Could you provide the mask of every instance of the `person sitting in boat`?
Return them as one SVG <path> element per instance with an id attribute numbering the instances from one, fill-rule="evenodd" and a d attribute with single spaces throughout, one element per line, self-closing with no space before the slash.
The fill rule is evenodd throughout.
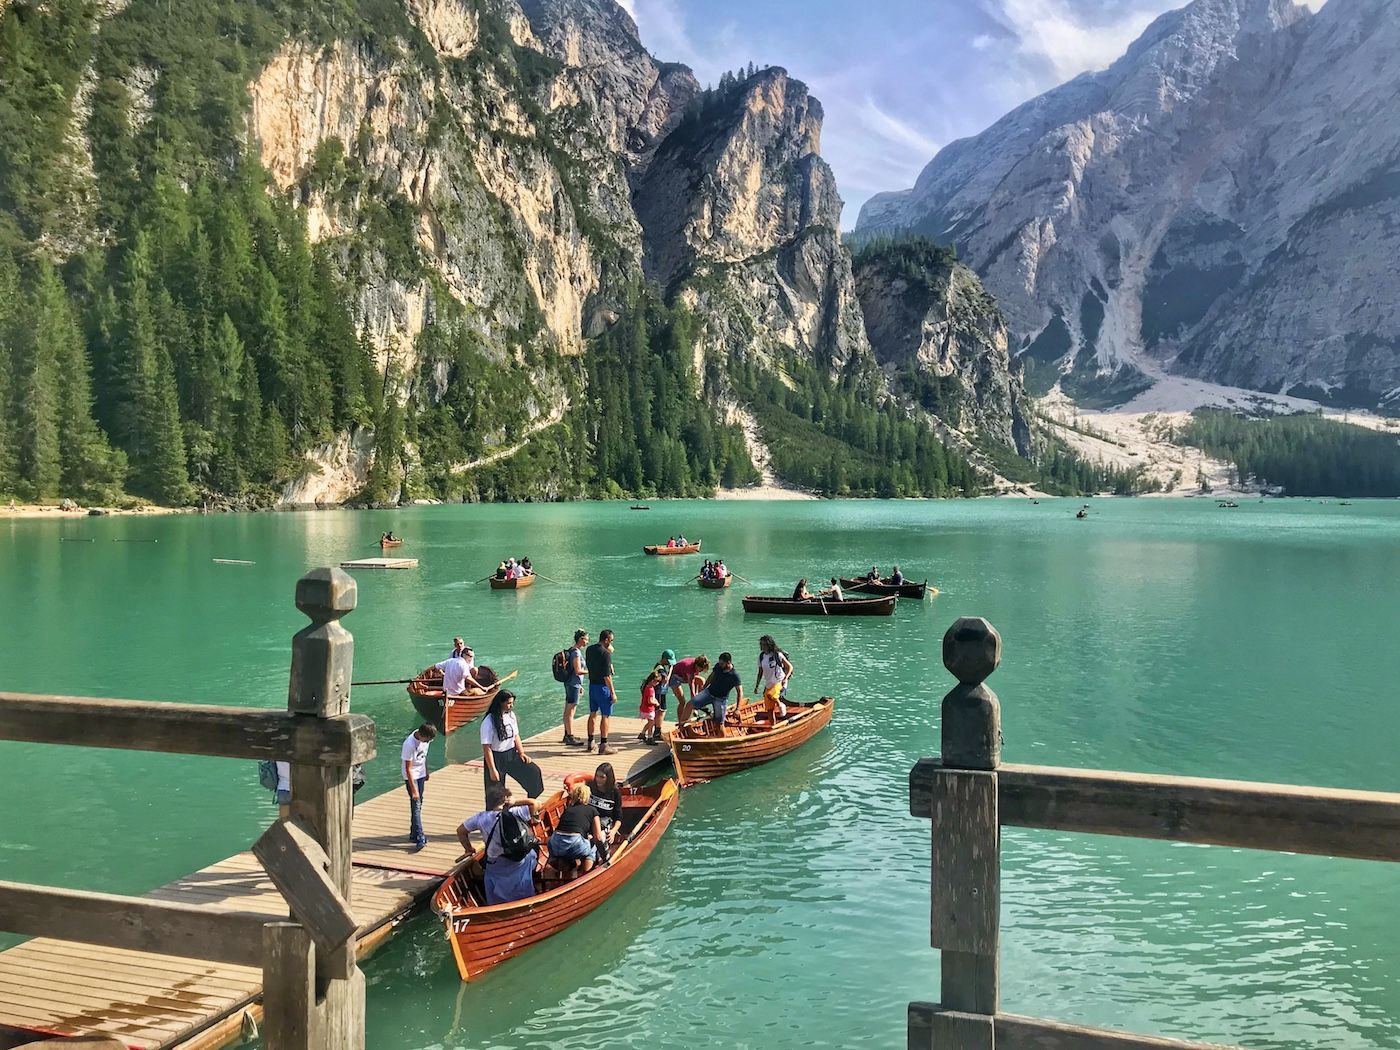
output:
<path id="1" fill-rule="evenodd" d="M 498 566 L 495 575 L 496 579 L 503 580 L 507 578 L 508 568 L 506 562 L 502 561 Z"/>
<path id="2" fill-rule="evenodd" d="M 677 547 L 683 547 L 687 546 L 687 540 L 682 533 L 677 539 L 676 544 Z"/>
<path id="3" fill-rule="evenodd" d="M 668 538 L 666 546 L 668 549 L 677 547 L 677 545 L 674 535 Z"/>
<path id="4" fill-rule="evenodd" d="M 834 577 L 830 579 L 830 586 L 826 589 L 822 591 L 820 597 L 824 599 L 828 599 L 839 602 L 844 600 L 844 596 L 838 580 Z"/>
<path id="5" fill-rule="evenodd" d="M 792 597 L 792 601 L 797 601 L 810 600 L 814 597 L 808 589 L 808 582 L 806 578 L 801 578 L 794 589 Z"/>
<path id="6" fill-rule="evenodd" d="M 565 807 L 548 842 L 551 861 L 560 870 L 571 865 L 560 863 L 578 861 L 577 868 L 567 874 L 569 878 L 576 878 L 591 871 L 597 859 L 597 849 L 594 843 L 604 841 L 598 810 L 591 804 L 592 792 L 588 783 L 581 782 L 569 787 Z"/>
<path id="7" fill-rule="evenodd" d="M 533 570 L 531 562 L 528 556 L 521 559 L 520 566 L 523 575 L 529 575 L 533 573 Z"/>
<path id="8" fill-rule="evenodd" d="M 705 710 L 711 721 L 714 735 L 722 735 L 726 711 L 730 704 L 729 698 L 731 693 L 738 691 L 734 703 L 740 706 L 745 700 L 741 681 L 733 666 L 732 654 L 723 651 L 719 656 L 714 670 L 704 687 L 689 704 L 683 704 L 678 720 L 683 724 L 695 709 Z"/>
<path id="9" fill-rule="evenodd" d="M 905 578 L 898 566 L 894 564 L 889 582 L 893 585 L 898 586 L 905 583 Z"/>
<path id="10" fill-rule="evenodd" d="M 446 660 L 434 665 L 436 669 L 442 672 L 444 694 L 448 697 L 457 697 L 465 695 L 469 681 L 474 687 L 476 683 L 472 672 L 474 663 L 468 660 L 469 649 L 454 649 L 454 654 Z M 454 638 L 454 643 L 461 641 Z"/>
<path id="11" fill-rule="evenodd" d="M 612 764 L 605 762 L 598 765 L 590 783 L 591 796 L 590 803 L 597 812 L 602 836 L 598 841 L 600 862 L 607 863 L 621 833 L 622 796 Z"/>
<path id="12" fill-rule="evenodd" d="M 872 565 L 872 566 L 865 578 L 867 582 L 880 582 L 880 574 L 877 566 Z"/>
<path id="13" fill-rule="evenodd" d="M 472 831 L 483 835 L 485 853 L 483 861 L 487 905 L 502 904 L 532 896 L 536 893 L 533 878 L 538 866 L 538 849 L 532 849 L 520 860 L 514 861 L 504 856 L 498 827 L 502 812 L 507 810 L 514 816 L 527 823 L 539 815 L 541 804 L 537 798 L 526 798 L 517 804 L 510 788 L 501 782 L 486 786 L 486 809 L 465 820 L 457 829 L 457 836 L 468 856 L 475 854 L 476 848 L 472 840 Z"/>
<path id="14" fill-rule="evenodd" d="M 715 564 L 714 569 L 716 578 L 722 580 L 729 576 L 729 570 L 720 558 Z"/>

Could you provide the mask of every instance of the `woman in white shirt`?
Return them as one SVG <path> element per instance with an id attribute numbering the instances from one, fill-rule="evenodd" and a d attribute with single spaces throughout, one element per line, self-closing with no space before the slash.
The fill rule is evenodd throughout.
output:
<path id="1" fill-rule="evenodd" d="M 523 788 L 529 797 L 537 797 L 543 793 L 543 774 L 524 752 L 514 709 L 515 694 L 503 689 L 494 698 L 481 724 L 480 736 L 483 752 L 485 786 L 489 789 L 494 784 L 504 784 L 507 773 Z"/>
<path id="2" fill-rule="evenodd" d="M 793 668 L 786 655 L 778 648 L 774 639 L 767 634 L 759 639 L 760 652 L 758 662 L 758 676 L 755 683 L 755 692 L 762 686 L 762 698 L 771 720 L 786 716 L 786 708 L 782 700 L 786 685 L 793 672 Z"/>

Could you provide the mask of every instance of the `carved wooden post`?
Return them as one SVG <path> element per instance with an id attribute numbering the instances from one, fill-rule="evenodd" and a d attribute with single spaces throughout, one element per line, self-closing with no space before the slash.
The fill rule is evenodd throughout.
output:
<path id="1" fill-rule="evenodd" d="M 993 1018 L 999 1007 L 999 882 L 1000 854 L 997 771 L 1001 747 L 999 701 L 984 682 L 1001 661 L 1001 637 L 986 619 L 964 617 L 954 622 L 943 638 L 943 663 L 959 682 L 942 700 L 941 757 L 925 804 L 932 817 L 931 907 L 931 944 L 941 951 L 941 1001 L 929 1015 L 912 1010 L 908 1044 L 947 1050 L 994 1050 Z"/>
<path id="2" fill-rule="evenodd" d="M 265 973 L 266 1048 L 276 1050 L 364 1050 L 364 976 L 355 963 L 355 938 L 334 953 L 317 948 L 301 921 L 265 927 L 268 960 Z M 356 581 L 338 568 L 315 569 L 297 581 L 296 605 L 313 622 L 294 636 L 288 704 L 290 713 L 308 719 L 334 718 L 348 713 L 354 639 L 338 620 L 356 607 Z M 291 768 L 291 820 L 305 830 L 325 852 L 325 875 L 347 902 L 350 898 L 352 838 L 352 787 L 350 766 L 314 766 L 294 763 Z M 305 987 L 307 972 L 315 972 L 311 989 Z"/>

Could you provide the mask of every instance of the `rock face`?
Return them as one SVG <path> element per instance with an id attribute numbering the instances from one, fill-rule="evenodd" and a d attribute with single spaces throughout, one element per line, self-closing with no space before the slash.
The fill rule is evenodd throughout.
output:
<path id="1" fill-rule="evenodd" d="M 1012 448 L 1027 457 L 1033 453 L 1027 398 L 1021 376 L 1009 358 L 1007 328 L 1004 319 L 974 273 L 930 242 L 867 248 L 855 256 L 855 282 L 869 340 L 877 360 L 899 387 L 901 376 L 940 378 L 938 408 L 944 422 L 962 432 Z"/>
<path id="2" fill-rule="evenodd" d="M 857 228 L 864 234 L 909 229 L 955 245 L 1002 304 L 1019 349 L 1078 373 L 1133 367 L 1150 374 L 1166 370 L 1256 389 L 1301 394 L 1343 403 L 1400 407 L 1400 300 L 1393 295 L 1392 261 L 1400 250 L 1400 119 L 1392 101 L 1400 91 L 1400 8 L 1387 0 L 1331 0 L 1315 15 L 1287 0 L 1200 0 L 1156 20 L 1120 60 L 1103 72 L 1085 74 L 1015 110 L 985 132 L 942 150 L 909 190 L 877 196 L 863 209 Z"/>
<path id="3" fill-rule="evenodd" d="M 837 373 L 868 349 L 852 287 L 849 258 L 837 235 L 841 205 L 832 171 L 818 153 L 823 110 L 803 85 L 776 66 L 700 102 L 661 144 L 647 168 L 635 178 L 634 204 L 643 229 L 643 267 L 647 277 L 667 290 L 677 290 L 700 318 L 707 336 L 702 347 L 730 354 L 779 355 L 784 349 L 821 361 Z"/>

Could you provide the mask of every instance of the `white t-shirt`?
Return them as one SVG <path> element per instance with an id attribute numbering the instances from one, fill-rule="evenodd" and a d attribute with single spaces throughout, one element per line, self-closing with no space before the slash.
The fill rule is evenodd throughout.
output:
<path id="1" fill-rule="evenodd" d="M 833 584 L 830 588 L 830 596 L 835 600 L 839 601 L 843 600 L 843 593 L 839 584 Z"/>
<path id="2" fill-rule="evenodd" d="M 782 683 L 786 677 L 781 658 L 776 653 L 762 653 L 759 658 L 759 669 L 762 675 L 762 679 L 765 689 L 774 685 Z"/>
<path id="3" fill-rule="evenodd" d="M 472 669 L 472 662 L 464 657 L 454 657 L 435 665 L 438 669 L 444 672 L 444 690 L 447 696 L 460 696 L 465 692 L 468 672 Z"/>
<path id="4" fill-rule="evenodd" d="M 480 739 L 482 744 L 489 747 L 496 752 L 501 752 L 514 749 L 515 740 L 518 735 L 518 722 L 514 711 L 503 714 L 502 719 L 505 731 L 504 737 L 496 734 L 494 719 L 488 716 L 484 718 L 481 724 Z"/>
<path id="5" fill-rule="evenodd" d="M 277 791 L 290 791 L 290 763 L 281 761 L 275 762 L 277 773 Z"/>
<path id="6" fill-rule="evenodd" d="M 417 738 L 416 731 L 406 738 L 403 744 L 401 755 L 402 761 L 409 764 L 409 769 L 414 779 L 421 779 L 427 776 L 427 759 L 430 743 Z"/>

